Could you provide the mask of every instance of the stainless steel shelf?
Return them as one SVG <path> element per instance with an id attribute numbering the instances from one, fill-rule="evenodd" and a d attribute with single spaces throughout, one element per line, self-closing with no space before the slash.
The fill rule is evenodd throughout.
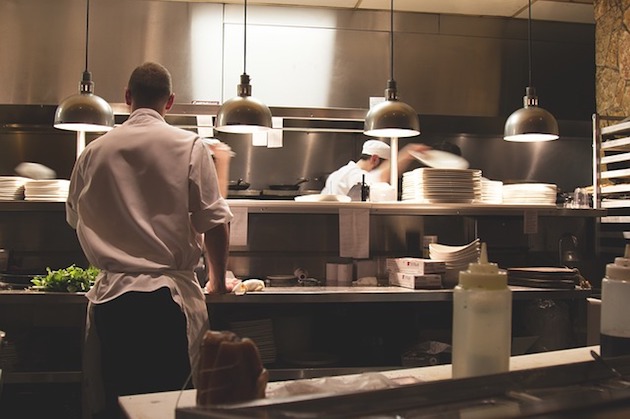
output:
<path id="1" fill-rule="evenodd" d="M 602 209 L 581 208 L 577 209 L 552 206 L 524 205 L 455 204 L 442 203 L 438 204 L 422 204 L 406 201 L 383 203 L 359 202 L 342 203 L 336 202 L 299 202 L 288 200 L 232 199 L 228 199 L 229 205 L 234 208 L 247 208 L 249 213 L 282 213 L 329 214 L 338 213 L 339 209 L 369 209 L 372 215 L 445 215 L 468 216 L 490 216 L 497 215 L 516 216 L 535 211 L 539 216 L 600 217 L 606 215 L 606 210 Z M 59 202 L 0 201 L 0 211 L 65 211 L 65 203 Z"/>
<path id="2" fill-rule="evenodd" d="M 625 121 L 627 122 L 622 122 L 618 123 L 605 127 L 600 128 L 603 135 L 611 135 L 613 134 L 622 135 L 626 133 L 630 133 L 630 121 Z"/>
<path id="3" fill-rule="evenodd" d="M 303 202 L 281 201 L 246 200 L 234 199 L 229 201 L 231 207 L 238 208 L 247 208 L 250 213 L 336 213 L 341 209 L 369 209 L 372 215 L 444 215 L 467 216 L 521 216 L 527 213 L 536 212 L 538 216 L 565 216 L 588 217 L 600 217 L 606 215 L 606 211 L 602 209 L 597 210 L 585 208 L 581 209 L 575 209 L 550 206 L 521 205 L 451 204 L 421 204 L 409 202 L 374 203 L 366 202 L 339 203 L 335 202 Z"/>

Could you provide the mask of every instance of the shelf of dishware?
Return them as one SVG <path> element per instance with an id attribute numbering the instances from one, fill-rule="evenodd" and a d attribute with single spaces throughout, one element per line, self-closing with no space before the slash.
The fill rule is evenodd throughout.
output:
<path id="1" fill-rule="evenodd" d="M 607 209 L 607 214 L 599 219 L 598 244 L 599 252 L 616 255 L 623 254 L 624 245 L 630 237 L 630 122 L 619 118 L 606 117 L 595 114 L 593 118 L 593 206 L 596 208 Z"/>

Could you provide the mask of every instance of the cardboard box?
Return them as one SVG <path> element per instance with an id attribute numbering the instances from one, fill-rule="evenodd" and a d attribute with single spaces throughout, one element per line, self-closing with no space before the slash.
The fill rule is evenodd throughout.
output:
<path id="1" fill-rule="evenodd" d="M 400 272 L 419 275 L 442 273 L 446 271 L 446 264 L 444 261 L 440 261 L 428 259 L 406 257 L 404 258 L 387 258 L 386 263 L 387 270 L 390 272 Z"/>
<path id="2" fill-rule="evenodd" d="M 442 288 L 442 278 L 440 274 L 428 274 L 422 275 L 410 274 L 399 272 L 389 272 L 389 281 L 390 285 L 398 286 L 411 289 L 437 289 Z"/>

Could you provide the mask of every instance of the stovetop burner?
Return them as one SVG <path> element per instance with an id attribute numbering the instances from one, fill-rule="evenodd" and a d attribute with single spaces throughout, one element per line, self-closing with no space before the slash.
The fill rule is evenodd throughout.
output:
<path id="1" fill-rule="evenodd" d="M 245 189 L 247 190 L 229 190 L 228 193 L 228 198 L 258 198 L 261 194 L 261 190 L 249 189 Z"/>
<path id="2" fill-rule="evenodd" d="M 320 191 L 315 191 L 307 190 L 309 191 L 293 190 L 283 190 L 265 189 L 261 190 L 249 189 L 244 190 L 228 190 L 228 199 L 255 199 L 278 200 L 293 200 L 295 197 L 307 194 L 317 193 Z"/>
<path id="3" fill-rule="evenodd" d="M 303 194 L 298 190 L 293 191 L 289 190 L 263 189 L 262 193 L 261 195 L 265 197 L 282 199 L 283 198 L 290 198 L 292 199 Z"/>

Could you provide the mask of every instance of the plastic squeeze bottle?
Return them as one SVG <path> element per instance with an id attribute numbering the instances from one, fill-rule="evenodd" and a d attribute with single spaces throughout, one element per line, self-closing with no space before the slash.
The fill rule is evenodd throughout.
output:
<path id="1" fill-rule="evenodd" d="M 499 271 L 497 264 L 488 262 L 486 244 L 482 242 L 479 263 L 470 263 L 467 271 L 460 272 L 458 285 L 453 290 L 452 372 L 453 378 L 458 378 L 508 372 L 511 349 L 512 294 L 507 284 L 507 273 Z"/>
<path id="2" fill-rule="evenodd" d="M 606 274 L 602 281 L 601 312 L 600 337 L 600 352 L 602 357 L 612 357 L 630 354 L 630 245 L 626 245 L 624 256 L 615 258 L 614 263 L 606 265 Z"/>

